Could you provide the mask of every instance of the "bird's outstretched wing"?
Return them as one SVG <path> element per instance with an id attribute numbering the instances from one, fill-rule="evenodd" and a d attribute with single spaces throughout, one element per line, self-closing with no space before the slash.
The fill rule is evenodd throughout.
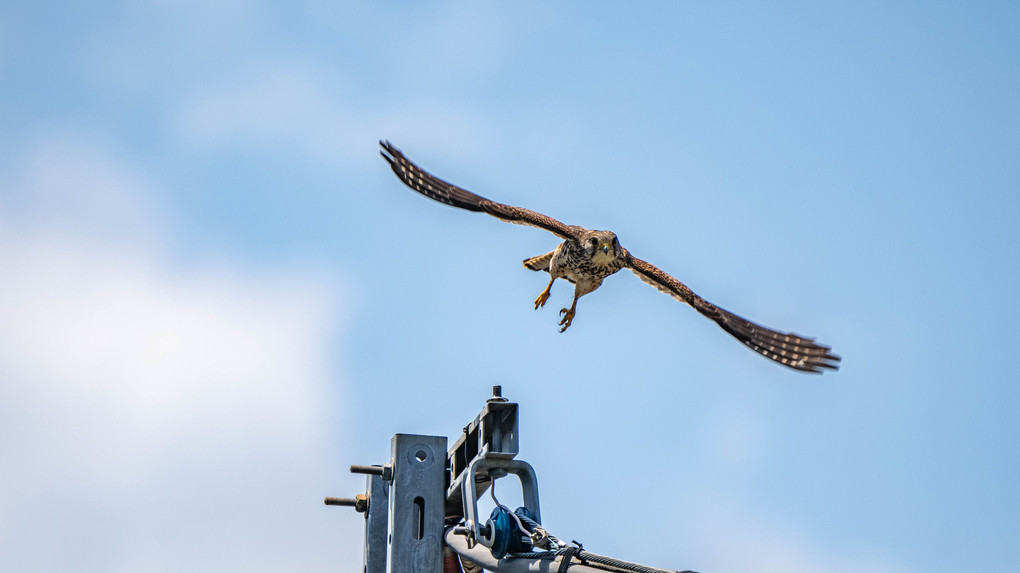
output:
<path id="1" fill-rule="evenodd" d="M 790 368 L 811 373 L 821 373 L 826 369 L 837 370 L 841 358 L 832 352 L 830 347 L 816 343 L 814 339 L 802 337 L 796 334 L 779 332 L 754 323 L 712 304 L 691 291 L 686 285 L 662 270 L 647 262 L 632 256 L 628 256 L 628 267 L 643 281 L 678 300 L 690 305 L 703 315 L 713 320 L 729 333 L 751 349 L 768 358 Z"/>
<path id="2" fill-rule="evenodd" d="M 382 148 L 381 155 L 387 160 L 395 174 L 410 188 L 431 199 L 456 207 L 472 211 L 484 212 L 508 222 L 536 227 L 549 231 L 564 239 L 578 240 L 580 227 L 571 226 L 537 212 L 492 201 L 440 179 L 425 171 L 412 162 L 399 150 L 386 141 L 379 141 Z"/>

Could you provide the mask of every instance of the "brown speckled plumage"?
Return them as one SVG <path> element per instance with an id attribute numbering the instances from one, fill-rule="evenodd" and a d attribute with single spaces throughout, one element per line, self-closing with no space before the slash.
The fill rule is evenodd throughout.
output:
<path id="1" fill-rule="evenodd" d="M 756 352 L 780 364 L 803 372 L 820 373 L 827 369 L 838 369 L 841 358 L 827 346 L 816 343 L 814 339 L 773 330 L 749 321 L 711 303 L 692 292 L 685 284 L 651 264 L 633 256 L 621 246 L 615 234 L 566 224 L 537 212 L 492 201 L 444 181 L 419 168 L 388 142 L 383 141 L 381 155 L 387 160 L 395 174 L 410 188 L 434 200 L 467 210 L 484 212 L 508 222 L 532 226 L 549 231 L 565 240 L 554 251 L 524 260 L 524 266 L 535 271 L 547 271 L 551 280 L 535 302 L 536 309 L 544 305 L 555 280 L 562 277 L 575 285 L 572 307 L 562 309 L 561 332 L 569 327 L 574 317 L 578 298 L 597 289 L 605 278 L 627 267 L 642 280 L 676 299 L 689 305 Z"/>

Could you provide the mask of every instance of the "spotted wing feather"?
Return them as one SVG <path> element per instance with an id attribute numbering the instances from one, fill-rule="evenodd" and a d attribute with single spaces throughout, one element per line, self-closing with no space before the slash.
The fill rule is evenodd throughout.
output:
<path id="1" fill-rule="evenodd" d="M 383 151 L 379 152 L 390 165 L 392 170 L 405 185 L 423 195 L 439 202 L 466 210 L 484 212 L 508 222 L 536 227 L 549 231 L 564 239 L 577 239 L 581 228 L 564 224 L 557 220 L 537 212 L 492 201 L 438 178 L 424 170 L 408 159 L 402 152 L 387 141 L 380 141 Z"/>
<path id="2" fill-rule="evenodd" d="M 703 315 L 715 321 L 720 327 L 756 352 L 787 367 L 810 373 L 821 373 L 826 369 L 837 370 L 841 358 L 832 352 L 830 347 L 816 343 L 814 339 L 770 329 L 747 320 L 711 303 L 694 293 L 684 284 L 664 271 L 636 257 L 628 256 L 628 267 L 643 281 L 678 300 L 687 303 Z"/>

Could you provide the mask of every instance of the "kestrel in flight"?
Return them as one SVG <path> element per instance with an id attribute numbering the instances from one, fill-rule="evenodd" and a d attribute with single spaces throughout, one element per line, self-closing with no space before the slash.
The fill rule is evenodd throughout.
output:
<path id="1" fill-rule="evenodd" d="M 789 368 L 812 373 L 821 373 L 826 369 L 837 370 L 841 357 L 831 352 L 831 348 L 796 334 L 779 332 L 751 322 L 711 303 L 694 293 L 680 281 L 651 264 L 632 255 L 622 246 L 613 232 L 587 229 L 579 226 L 569 225 L 537 212 L 492 201 L 442 180 L 421 169 L 387 141 L 381 141 L 381 154 L 404 184 L 426 197 L 458 208 L 486 213 L 504 221 L 536 227 L 553 233 L 565 241 L 552 251 L 523 261 L 525 268 L 550 273 L 550 281 L 534 302 L 536 309 L 545 305 L 555 279 L 562 278 L 576 285 L 571 306 L 561 310 L 561 333 L 570 326 L 575 316 L 578 298 L 599 288 L 605 278 L 627 267 L 642 280 L 674 298 L 691 306 L 754 351 Z"/>

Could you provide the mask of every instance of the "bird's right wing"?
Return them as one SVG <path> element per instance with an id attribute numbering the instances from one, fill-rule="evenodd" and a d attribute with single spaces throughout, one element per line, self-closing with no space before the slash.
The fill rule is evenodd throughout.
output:
<path id="1" fill-rule="evenodd" d="M 784 333 L 756 324 L 711 303 L 696 294 L 679 280 L 651 264 L 628 254 L 628 267 L 643 281 L 678 300 L 687 303 L 703 315 L 713 320 L 722 328 L 754 351 L 785 366 L 805 372 L 820 373 L 827 369 L 837 370 L 841 358 L 832 352 L 830 347 L 816 343 L 813 339 L 790 333 Z"/>
<path id="2" fill-rule="evenodd" d="M 564 239 L 578 240 L 580 227 L 571 226 L 537 212 L 492 201 L 440 179 L 425 171 L 412 162 L 399 150 L 386 141 L 379 141 L 382 148 L 381 154 L 401 181 L 410 188 L 425 196 L 442 203 L 467 210 L 484 212 L 508 222 L 536 227 L 549 231 Z"/>

